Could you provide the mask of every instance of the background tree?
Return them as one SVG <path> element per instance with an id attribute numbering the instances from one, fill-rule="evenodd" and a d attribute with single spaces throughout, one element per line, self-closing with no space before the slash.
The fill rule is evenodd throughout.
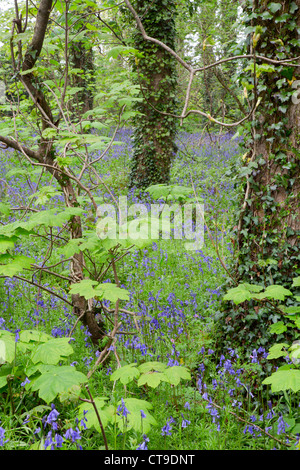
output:
<path id="1" fill-rule="evenodd" d="M 134 133 L 133 137 L 134 149 L 130 179 L 130 187 L 146 188 L 152 184 L 165 183 L 169 182 L 171 162 L 176 151 L 175 139 L 176 129 L 176 120 L 171 116 L 162 113 L 174 113 L 176 109 L 176 85 L 177 81 L 176 70 L 176 61 L 161 47 L 143 39 L 138 28 L 134 36 L 134 45 L 144 56 L 136 61 L 136 70 L 141 88 L 141 95 L 142 101 L 135 106 L 139 113 L 134 122 Z M 162 41 L 170 47 L 175 50 L 176 35 L 175 26 L 176 1 L 138 0 L 136 4 L 137 12 L 141 18 L 148 34 Z"/>
<path id="2" fill-rule="evenodd" d="M 69 51 L 69 65 L 72 71 L 71 81 L 73 87 L 77 87 L 80 89 L 75 96 L 76 107 L 79 116 L 88 111 L 92 110 L 95 91 L 95 77 L 96 73 L 95 66 L 95 60 L 93 48 L 94 44 L 92 27 L 90 25 L 95 21 L 94 12 L 98 10 L 96 2 L 89 2 L 88 8 L 80 2 L 72 2 L 72 7 L 71 12 L 73 21 L 72 36 Z"/>

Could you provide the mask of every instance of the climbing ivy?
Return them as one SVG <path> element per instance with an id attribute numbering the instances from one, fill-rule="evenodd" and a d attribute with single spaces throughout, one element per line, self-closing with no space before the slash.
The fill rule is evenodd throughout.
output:
<path id="1" fill-rule="evenodd" d="M 135 29 L 133 36 L 135 47 L 142 53 L 142 57 L 134 62 L 134 66 L 137 76 L 137 81 L 140 85 L 142 101 L 136 104 L 136 109 L 139 113 L 134 122 L 134 133 L 133 137 L 134 149 L 131 172 L 130 187 L 146 188 L 152 184 L 163 183 L 168 183 L 171 163 L 176 150 L 175 140 L 176 126 L 176 118 L 168 114 L 175 114 L 176 104 L 176 88 L 177 84 L 176 61 L 171 55 L 158 45 L 144 40 L 139 30 Z M 138 0 L 135 4 L 136 10 L 141 18 L 147 34 L 161 41 L 174 50 L 176 37 L 175 24 L 176 1 L 157 0 L 153 1 Z"/>
<path id="2" fill-rule="evenodd" d="M 234 237 L 237 250 L 237 262 L 233 269 L 236 281 L 253 283 L 265 287 L 275 285 L 289 286 L 293 277 L 299 272 L 300 199 L 299 194 L 300 183 L 299 178 L 299 105 L 293 98 L 295 91 L 293 84 L 299 77 L 299 69 L 294 61 L 281 62 L 299 56 L 299 2 L 289 1 L 284 3 L 248 1 L 244 9 L 244 24 L 247 35 L 244 52 L 273 59 L 273 63 L 262 63 L 255 60 L 245 68 L 241 78 L 241 83 L 250 102 L 261 100 L 257 110 L 243 132 L 247 153 L 245 154 L 238 183 L 240 187 L 243 200 L 236 213 L 237 219 Z M 270 335 L 267 331 L 267 325 L 283 319 L 277 314 L 270 312 L 268 305 L 257 305 L 254 301 L 234 307 L 227 304 L 220 315 L 221 328 L 227 340 L 241 342 L 241 330 L 243 334 L 242 342 L 246 348 L 265 345 L 270 339 Z M 294 305 L 297 301 L 289 299 L 289 305 Z"/>

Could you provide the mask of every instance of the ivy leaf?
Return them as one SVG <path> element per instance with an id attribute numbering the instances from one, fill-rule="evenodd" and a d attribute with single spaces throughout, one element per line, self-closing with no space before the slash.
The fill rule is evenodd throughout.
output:
<path id="1" fill-rule="evenodd" d="M 274 14 L 279 11 L 282 7 L 282 4 L 273 2 L 271 2 L 268 6 L 269 10 Z"/>
<path id="2" fill-rule="evenodd" d="M 57 395 L 66 393 L 76 385 L 79 385 L 87 382 L 87 377 L 83 373 L 76 371 L 75 367 L 69 366 L 57 366 L 53 365 L 48 367 L 48 371 L 44 373 L 37 378 L 32 381 L 29 388 L 33 391 L 38 391 L 38 396 L 42 399 L 48 404 L 52 402 L 57 396 Z"/>
<path id="3" fill-rule="evenodd" d="M 279 370 L 274 373 L 269 377 L 268 377 L 261 383 L 265 385 L 270 384 L 272 392 L 276 393 L 280 391 L 291 390 L 296 393 L 300 390 L 300 370 L 296 369 L 291 369 L 287 370 Z"/>
<path id="4" fill-rule="evenodd" d="M 286 68 L 283 68 L 280 72 L 280 74 L 289 80 L 293 80 L 292 79 L 294 75 L 294 68 L 290 67 Z"/>
<path id="5" fill-rule="evenodd" d="M 44 343 L 39 345 L 32 353 L 31 359 L 34 364 L 36 364 L 40 362 L 44 364 L 49 364 L 53 365 L 57 364 L 60 360 L 64 359 L 72 354 L 74 351 L 72 347 L 69 343 L 69 338 L 55 338 Z"/>

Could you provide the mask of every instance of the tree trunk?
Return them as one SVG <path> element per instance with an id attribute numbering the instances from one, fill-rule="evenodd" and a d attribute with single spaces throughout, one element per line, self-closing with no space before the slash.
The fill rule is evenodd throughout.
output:
<path id="1" fill-rule="evenodd" d="M 78 91 L 75 96 L 75 102 L 73 106 L 75 116 L 80 119 L 81 115 L 92 109 L 93 109 L 93 100 L 94 96 L 92 84 L 94 83 L 95 79 L 94 57 L 92 48 L 87 48 L 87 44 L 82 41 L 73 42 L 70 51 L 70 61 L 73 67 L 79 71 L 73 75 L 72 86 L 82 88 L 82 90 Z"/>
<path id="2" fill-rule="evenodd" d="M 134 128 L 134 151 L 130 181 L 130 187 L 146 188 L 152 184 L 165 183 L 169 182 L 171 163 L 177 149 L 175 143 L 176 124 L 175 118 L 160 113 L 159 111 L 166 113 L 175 113 L 176 103 L 176 64 L 174 58 L 161 47 L 143 39 L 139 30 L 135 32 L 135 47 L 144 54 L 143 58 L 138 59 L 136 69 L 141 87 L 141 95 L 142 101 L 135 107 L 141 114 L 135 119 Z M 162 41 L 174 50 L 175 46 L 175 26 L 174 19 L 175 1 L 162 2 L 157 0 L 151 1 L 137 0 L 137 12 L 141 18 L 147 34 Z"/>
<path id="3" fill-rule="evenodd" d="M 79 318 L 82 324 L 87 327 L 90 334 L 91 341 L 95 346 L 99 346 L 99 340 L 104 337 L 104 327 L 100 315 L 98 315 L 96 320 L 96 312 L 93 304 L 93 300 L 87 301 L 84 297 L 73 293 L 72 298 L 73 312 L 75 316 Z M 64 194 L 65 202 L 67 207 L 78 207 L 79 205 L 74 187 L 72 183 L 68 177 L 60 172 L 50 168 L 49 171 L 55 178 L 59 184 Z M 84 256 L 82 252 L 74 254 L 71 261 L 70 271 L 71 283 L 81 282 L 84 278 L 84 274 L 83 271 L 85 264 Z M 78 239 L 83 237 L 81 216 L 73 216 L 70 222 L 69 229 L 71 239 Z M 53 166 L 53 159 L 51 151 L 46 158 L 45 163 Z"/>
<path id="4" fill-rule="evenodd" d="M 300 195 L 299 163 L 300 147 L 299 135 L 300 129 L 300 104 L 294 99 L 295 91 L 292 86 L 293 81 L 300 78 L 300 63 L 298 68 L 284 65 L 274 67 L 274 72 L 262 73 L 258 80 L 258 92 L 262 100 L 252 124 L 252 139 L 249 157 L 253 169 L 248 179 L 245 209 L 241 215 L 238 243 L 240 251 L 239 266 L 239 277 L 258 283 L 265 282 L 279 284 L 289 285 L 299 266 Z M 300 0 L 274 4 L 282 8 L 272 14 L 266 3 L 255 1 L 253 6 L 257 17 L 256 21 L 259 27 L 256 32 L 262 35 L 256 44 L 254 39 L 255 53 L 277 60 L 288 59 L 299 55 L 298 43 L 300 38 L 297 28 L 300 24 Z M 279 263 L 272 270 L 272 274 L 270 278 L 263 268 L 267 259 L 273 259 Z M 283 14 L 289 15 L 285 21 L 279 21 Z M 261 18 L 269 13 L 271 18 L 265 21 Z M 293 11 L 296 3 L 297 10 Z"/>
<path id="5" fill-rule="evenodd" d="M 300 66 L 293 67 L 290 63 L 298 64 L 299 60 L 278 65 L 264 73 L 259 70 L 261 62 L 256 65 L 257 88 L 258 96 L 252 91 L 253 103 L 259 96 L 262 100 L 251 122 L 252 137 L 246 134 L 245 138 L 249 151 L 246 159 L 249 172 L 245 185 L 244 201 L 242 201 L 236 240 L 238 251 L 235 273 L 237 281 L 260 285 L 264 287 L 273 284 L 291 289 L 292 278 L 299 275 L 300 205 L 300 188 L 299 167 L 300 145 L 300 100 L 295 99 L 295 90 L 292 84 L 300 79 Z M 281 3 L 249 2 L 249 9 L 245 11 L 251 16 L 245 26 L 252 26 L 254 33 L 249 42 L 250 51 L 277 61 L 299 56 L 300 0 Z M 247 302 L 235 308 L 230 307 L 225 311 L 226 321 L 223 327 L 231 344 L 235 341 L 248 347 L 266 346 L 271 336 L 267 326 L 274 320 L 269 306 Z M 256 80 L 254 74 L 248 79 L 254 86 Z M 294 301 L 290 297 L 289 306 Z"/>

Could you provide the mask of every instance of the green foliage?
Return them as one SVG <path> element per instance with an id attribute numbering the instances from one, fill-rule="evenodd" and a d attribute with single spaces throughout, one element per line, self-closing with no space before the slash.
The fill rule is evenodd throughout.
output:
<path id="1" fill-rule="evenodd" d="M 272 285 L 268 286 L 264 289 L 260 286 L 245 283 L 231 289 L 224 295 L 224 300 L 233 301 L 236 305 L 252 299 L 256 301 L 285 301 L 286 297 L 290 297 L 294 294 L 289 290 L 280 285 Z M 300 370 L 294 365 L 284 365 L 274 372 L 261 383 L 264 385 L 271 385 L 272 392 L 276 393 L 282 391 L 291 390 L 295 393 L 300 390 Z M 277 343 L 271 347 L 267 359 L 272 360 L 282 357 L 290 357 L 292 362 L 299 363 L 300 353 L 300 348 L 299 341 L 295 341 L 290 347 L 288 343 Z M 298 321 L 300 316 L 297 317 L 298 309 L 290 315 L 286 315 L 288 323 L 281 321 L 277 321 L 269 327 L 271 334 L 281 335 L 287 331 L 289 326 L 295 329 L 299 329 Z M 299 285 L 299 277 L 295 277 L 291 286 L 295 287 Z M 277 308 L 281 309 L 283 315 L 287 312 L 281 305 L 277 307 L 271 304 L 271 309 Z"/>
<path id="2" fill-rule="evenodd" d="M 21 381 L 28 377 L 29 381 L 25 386 L 27 391 L 38 391 L 38 396 L 48 404 L 54 401 L 56 397 L 62 397 L 64 400 L 66 395 L 70 397 L 74 391 L 74 387 L 79 386 L 87 381 L 87 377 L 82 373 L 77 371 L 75 367 L 57 364 L 60 362 L 66 361 L 74 352 L 68 338 L 54 338 L 47 334 L 33 330 L 24 330 L 19 333 L 19 340 L 14 334 L 10 333 L 5 330 L 0 330 L 0 364 L 6 365 L 1 367 L 0 374 L 0 389 L 7 388 L 9 381 L 13 380 L 20 385 Z"/>
<path id="3" fill-rule="evenodd" d="M 177 366 L 167 367 L 165 364 L 157 362 L 146 362 L 138 366 L 135 364 L 129 364 L 118 369 L 111 375 L 110 380 L 114 381 L 119 379 L 122 384 L 126 385 L 137 378 L 137 385 L 140 386 L 147 385 L 152 388 L 157 388 L 163 381 L 174 386 L 178 386 L 181 380 L 191 380 L 191 375 L 187 368 L 183 366 Z"/>
<path id="4" fill-rule="evenodd" d="M 134 65 L 137 83 L 141 86 L 140 101 L 136 103 L 135 110 L 139 113 L 134 120 L 134 134 L 133 138 L 134 150 L 131 167 L 130 186 L 144 189 L 152 184 L 163 183 L 169 184 L 171 163 L 176 152 L 175 138 L 177 123 L 172 114 L 176 114 L 176 92 L 177 82 L 176 62 L 173 56 L 164 51 L 160 46 L 144 40 L 139 32 L 135 32 L 133 36 L 134 46 L 140 53 L 140 58 L 136 59 Z M 148 35 L 157 38 L 175 51 L 176 27 L 175 29 L 176 2 L 144 1 L 137 0 L 137 13 L 143 17 L 143 23 Z"/>
<path id="5" fill-rule="evenodd" d="M 129 293 L 124 289 L 122 289 L 111 283 L 104 283 L 100 284 L 94 281 L 87 279 L 75 284 L 71 285 L 70 290 L 70 294 L 78 294 L 84 297 L 88 300 L 94 298 L 101 300 L 108 300 L 114 303 L 119 299 L 122 300 L 129 300 Z"/>
<path id="6" fill-rule="evenodd" d="M 185 203 L 188 201 L 192 201 L 190 197 L 193 193 L 193 189 L 191 188 L 180 186 L 174 185 L 159 184 L 155 185 L 152 185 L 145 190 L 156 200 L 161 199 L 167 202 L 174 201 L 178 201 L 181 203 Z"/>

